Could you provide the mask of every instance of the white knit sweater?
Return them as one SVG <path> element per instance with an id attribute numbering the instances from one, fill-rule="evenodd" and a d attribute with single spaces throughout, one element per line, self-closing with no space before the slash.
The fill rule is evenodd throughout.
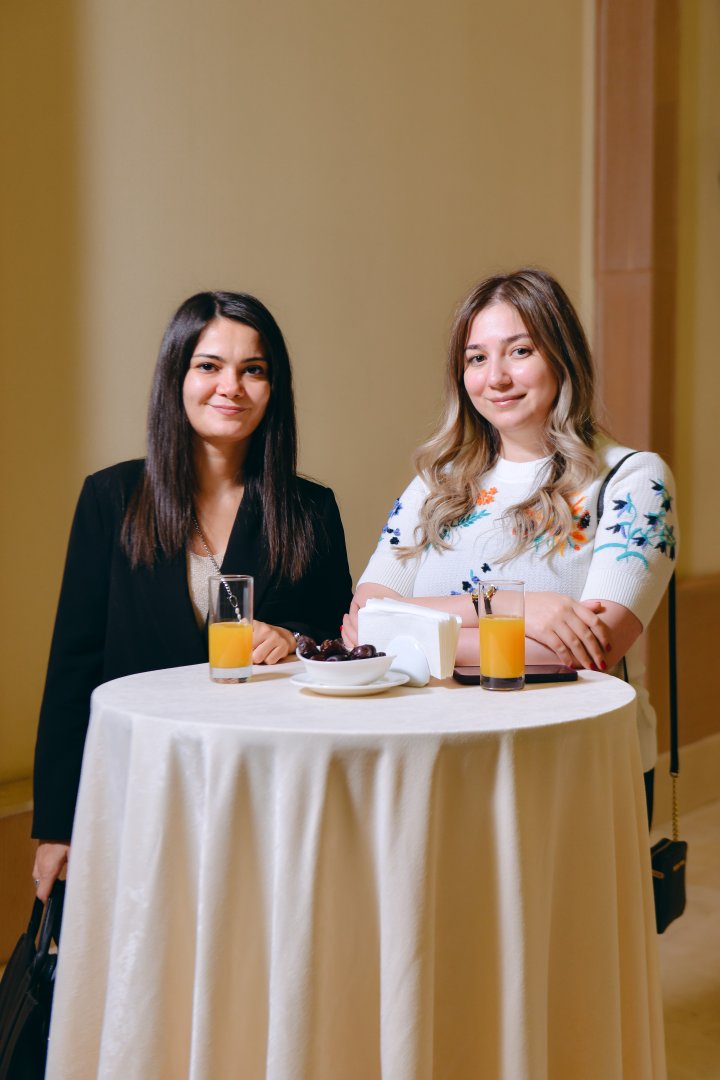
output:
<path id="1" fill-rule="evenodd" d="M 674 513 L 674 480 L 662 458 L 649 452 L 636 453 L 622 464 L 605 489 L 603 519 L 597 522 L 597 499 L 603 480 L 612 467 L 631 450 L 602 439 L 597 444 L 598 476 L 572 500 L 575 528 L 569 539 L 560 545 L 544 534 L 515 559 L 496 566 L 496 561 L 511 545 L 510 528 L 502 512 L 527 498 L 548 459 L 520 464 L 502 459 L 479 480 L 476 509 L 454 526 L 447 539 L 452 548 L 442 553 L 428 547 L 417 559 L 400 560 L 396 548 L 414 542 L 419 511 L 428 493 L 424 482 L 416 477 L 394 505 L 374 553 L 359 582 L 379 583 L 405 596 L 454 595 L 472 591 L 485 577 L 505 577 L 523 580 L 527 591 L 555 591 L 580 599 L 612 600 L 631 610 L 646 629 L 659 603 L 673 571 L 677 545 L 677 529 Z M 643 769 L 652 769 L 656 759 L 655 715 L 643 686 L 642 636 L 627 654 L 628 676 L 638 692 L 638 721 Z"/>

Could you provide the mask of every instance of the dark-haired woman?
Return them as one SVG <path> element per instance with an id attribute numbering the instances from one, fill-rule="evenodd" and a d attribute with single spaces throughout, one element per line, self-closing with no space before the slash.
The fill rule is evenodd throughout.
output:
<path id="1" fill-rule="evenodd" d="M 638 692 L 638 726 L 649 808 L 656 751 L 655 716 L 643 685 L 642 635 L 668 584 L 676 551 L 673 477 L 658 455 L 619 446 L 601 430 L 594 417 L 594 372 L 588 344 L 576 312 L 559 283 L 545 272 L 529 268 L 483 280 L 463 301 L 455 317 L 448 358 L 444 412 L 436 431 L 415 455 L 417 476 L 396 502 L 358 587 L 343 633 L 349 644 L 356 641 L 358 609 L 373 596 L 399 597 L 459 614 L 463 619 L 457 662 L 478 664 L 476 593 L 484 578 L 505 576 L 525 581 L 526 663 L 555 662 L 607 672 L 626 657 L 628 676 Z M 599 521 L 597 510 L 601 485 L 615 467 L 604 495 L 604 511 Z"/>
<path id="2" fill-rule="evenodd" d="M 253 663 L 274 664 L 294 651 L 297 633 L 334 637 L 352 595 L 343 530 L 333 492 L 296 474 L 296 433 L 291 367 L 282 333 L 268 310 L 252 296 L 230 293 L 201 293 L 184 302 L 170 322 L 162 343 L 150 396 L 147 459 L 124 462 L 88 477 L 83 488 L 73 523 L 50 656 L 35 755 L 33 836 L 39 841 L 33 874 L 38 896 L 45 899 L 67 860 L 92 690 L 100 683 L 133 673 L 206 661 L 207 581 L 214 572 L 247 573 L 254 577 Z"/>

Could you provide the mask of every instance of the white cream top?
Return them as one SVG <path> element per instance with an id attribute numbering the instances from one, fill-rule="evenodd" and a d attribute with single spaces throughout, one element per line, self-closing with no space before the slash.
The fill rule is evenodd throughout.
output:
<path id="1" fill-rule="evenodd" d="M 193 609 L 198 627 L 202 629 L 207 619 L 209 606 L 209 591 L 208 583 L 211 576 L 218 573 L 209 555 L 199 555 L 188 549 L 187 554 L 187 563 L 188 585 Z M 224 552 L 214 554 L 215 562 L 221 567 L 224 556 Z"/>

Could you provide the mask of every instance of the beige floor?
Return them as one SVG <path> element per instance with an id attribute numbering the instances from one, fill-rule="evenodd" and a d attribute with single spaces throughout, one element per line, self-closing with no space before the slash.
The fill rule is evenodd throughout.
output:
<path id="1" fill-rule="evenodd" d="M 680 838 L 688 841 L 687 888 L 687 907 L 683 917 L 671 925 L 659 939 L 665 1011 L 668 1080 L 720 1080 L 720 802 L 713 802 L 680 817 Z M 672 835 L 667 824 L 653 829 L 653 840 Z"/>
<path id="2" fill-rule="evenodd" d="M 659 941 L 665 1010 L 668 1080 L 720 1080 L 720 802 L 713 802 L 681 816 L 680 836 L 688 842 L 687 894 L 688 906 L 682 918 L 671 925 Z M 653 840 L 671 835 L 669 824 L 661 824 L 653 830 Z"/>

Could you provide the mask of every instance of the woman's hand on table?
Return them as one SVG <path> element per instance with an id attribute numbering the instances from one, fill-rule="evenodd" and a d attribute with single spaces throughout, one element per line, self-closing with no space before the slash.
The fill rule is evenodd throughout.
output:
<path id="1" fill-rule="evenodd" d="M 253 621 L 253 644 L 252 663 L 257 664 L 274 665 L 295 651 L 296 643 L 293 633 L 285 628 L 258 621 Z"/>
<path id="2" fill-rule="evenodd" d="M 606 600 L 602 601 L 587 599 L 582 601 L 583 605 L 593 610 L 599 605 L 602 612 L 602 621 L 610 636 L 611 646 L 606 655 L 606 661 L 608 669 L 612 669 L 625 655 L 643 631 L 643 627 L 638 617 L 630 610 L 617 602 Z"/>
<path id="3" fill-rule="evenodd" d="M 353 648 L 360 643 L 358 639 L 358 612 L 366 603 L 369 598 L 389 598 L 403 600 L 407 599 L 397 592 L 376 583 L 368 582 L 358 586 L 351 603 L 350 610 L 343 618 L 341 630 L 342 639 L 347 648 Z"/>
<path id="4" fill-rule="evenodd" d="M 66 867 L 69 861 L 70 847 L 68 843 L 49 841 L 39 841 L 34 862 L 32 873 L 33 880 L 36 884 L 36 896 L 44 902 L 47 901 L 55 881 L 61 877 L 65 877 Z"/>
<path id="5" fill-rule="evenodd" d="M 601 601 L 576 601 L 561 593 L 549 592 L 526 592 L 525 597 L 525 631 L 527 637 L 552 650 L 560 662 L 568 666 L 606 671 L 608 667 L 608 654 L 612 649 L 610 630 L 600 615 L 606 608 Z"/>

